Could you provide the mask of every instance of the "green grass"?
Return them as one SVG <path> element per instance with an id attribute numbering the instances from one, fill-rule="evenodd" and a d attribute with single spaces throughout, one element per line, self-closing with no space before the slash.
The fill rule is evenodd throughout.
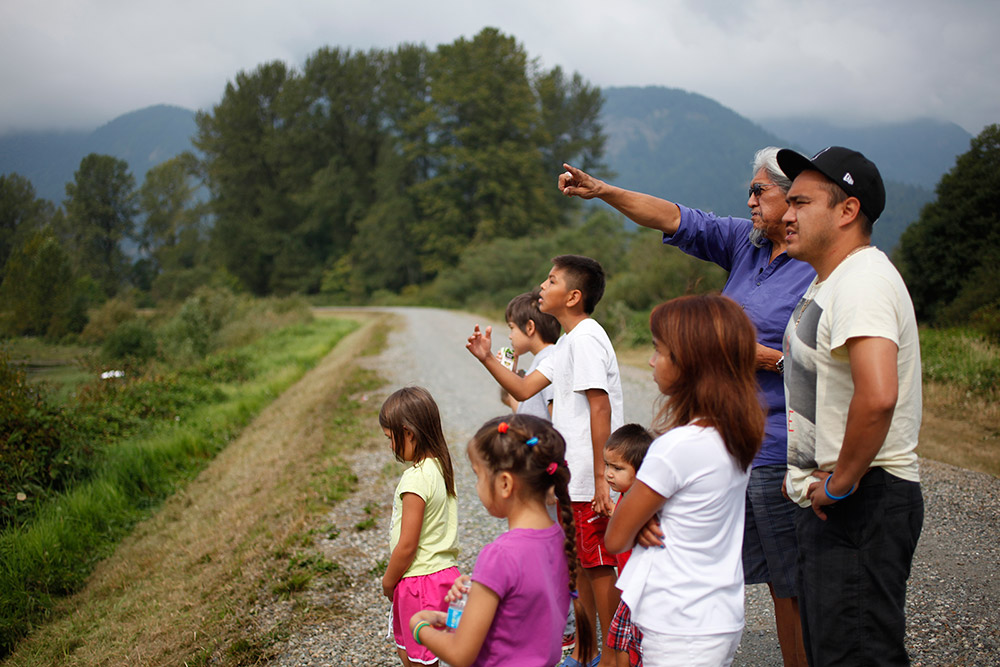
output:
<path id="1" fill-rule="evenodd" d="M 355 322 L 321 318 L 308 324 L 292 326 L 267 336 L 243 348 L 249 380 L 212 382 L 212 400 L 181 408 L 174 419 L 161 420 L 152 427 L 107 447 L 93 477 L 42 505 L 30 522 L 0 532 L 0 657 L 10 651 L 16 642 L 48 614 L 56 598 L 78 590 L 97 561 L 108 554 L 131 527 L 205 466 L 262 409 L 324 356 L 338 341 L 358 326 Z"/>
<path id="2" fill-rule="evenodd" d="M 924 380 L 953 384 L 967 391 L 988 396 L 997 393 L 1000 388 L 1000 346 L 989 342 L 981 335 L 969 329 L 935 329 L 925 328 L 920 331 L 922 366 Z"/>

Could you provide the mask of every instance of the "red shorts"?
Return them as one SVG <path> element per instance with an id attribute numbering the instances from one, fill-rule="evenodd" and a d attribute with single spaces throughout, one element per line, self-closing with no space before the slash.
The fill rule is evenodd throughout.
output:
<path id="1" fill-rule="evenodd" d="M 571 503 L 573 512 L 575 527 L 577 552 L 580 563 L 583 568 L 592 568 L 602 566 L 616 567 L 617 559 L 606 548 L 604 538 L 609 519 L 594 512 L 589 501 Z"/>

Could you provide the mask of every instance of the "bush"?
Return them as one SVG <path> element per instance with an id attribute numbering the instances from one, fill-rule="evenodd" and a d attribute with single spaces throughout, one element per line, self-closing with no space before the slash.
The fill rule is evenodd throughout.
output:
<path id="1" fill-rule="evenodd" d="M 64 488 L 87 469 L 93 452 L 89 438 L 85 437 L 71 412 L 61 410 L 48 404 L 44 395 L 35 387 L 28 384 L 23 371 L 11 365 L 6 354 L 0 351 L 0 527 L 21 523 L 32 514 L 39 501 Z"/>
<path id="2" fill-rule="evenodd" d="M 127 362 L 131 365 L 143 363 L 154 357 L 157 351 L 156 337 L 143 320 L 131 320 L 122 323 L 106 338 L 102 347 L 102 355 L 106 360 Z"/>
<path id="3" fill-rule="evenodd" d="M 240 305 L 241 299 L 226 289 L 202 287 L 183 303 L 176 315 L 161 329 L 161 338 L 166 356 L 182 363 L 190 363 L 204 357 L 216 347 L 216 337 L 223 325 L 233 318 Z"/>
<path id="4" fill-rule="evenodd" d="M 79 336 L 82 343 L 100 343 L 104 341 L 124 323 L 133 320 L 137 317 L 134 304 L 129 298 L 116 297 L 107 301 L 91 313 L 89 321 Z"/>

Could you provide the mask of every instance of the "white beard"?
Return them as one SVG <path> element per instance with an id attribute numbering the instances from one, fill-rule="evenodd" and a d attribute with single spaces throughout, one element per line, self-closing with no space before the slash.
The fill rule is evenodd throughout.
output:
<path id="1" fill-rule="evenodd" d="M 757 248 L 763 248 L 768 241 L 768 240 L 763 231 L 755 227 L 749 232 L 749 242 Z"/>

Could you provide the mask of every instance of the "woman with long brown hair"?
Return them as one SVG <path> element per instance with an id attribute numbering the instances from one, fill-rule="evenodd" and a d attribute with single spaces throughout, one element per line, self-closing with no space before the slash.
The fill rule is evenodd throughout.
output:
<path id="1" fill-rule="evenodd" d="M 636 546 L 617 584 L 636 624 L 643 633 L 642 649 L 644 665 L 730 665 L 743 631 L 743 577 L 741 557 L 745 494 L 750 465 L 761 443 L 765 414 L 756 394 L 754 327 L 738 304 L 718 294 L 680 297 L 655 307 L 649 320 L 655 348 L 649 365 L 664 400 L 653 427 L 660 436 L 651 444 L 633 485 L 615 511 L 606 534 L 607 547 L 614 553 Z"/>

